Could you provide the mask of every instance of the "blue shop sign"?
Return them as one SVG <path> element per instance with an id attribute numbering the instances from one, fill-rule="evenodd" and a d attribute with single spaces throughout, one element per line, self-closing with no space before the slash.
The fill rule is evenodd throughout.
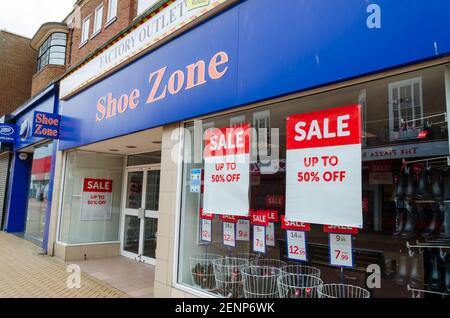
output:
<path id="1" fill-rule="evenodd" d="M 415 0 L 403 1 L 381 0 L 283 0 L 281 5 L 271 0 L 246 0 L 239 3 L 128 65 L 62 103 L 62 117 L 60 150 L 67 149 L 213 113 L 365 75 L 444 56 L 450 54 L 450 31 L 448 24 L 450 13 L 450 1 L 434 0 Z"/>
<path id="2" fill-rule="evenodd" d="M 33 126 L 32 137 L 40 137 L 50 139 L 58 139 L 59 137 L 60 128 L 61 116 L 56 114 L 37 111 L 35 110 L 33 120 Z"/>
<path id="3" fill-rule="evenodd" d="M 17 131 L 18 129 L 16 125 L 10 124 L 0 124 L 0 142 L 7 143 L 14 143 L 17 135 Z"/>

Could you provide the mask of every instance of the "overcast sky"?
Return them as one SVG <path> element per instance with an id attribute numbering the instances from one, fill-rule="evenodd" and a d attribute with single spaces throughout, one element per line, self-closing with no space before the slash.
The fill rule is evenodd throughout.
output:
<path id="1" fill-rule="evenodd" d="M 61 22 L 71 11 L 75 0 L 0 0 L 0 29 L 5 29 L 11 32 L 16 33 L 31 38 L 42 24 L 48 22 Z"/>

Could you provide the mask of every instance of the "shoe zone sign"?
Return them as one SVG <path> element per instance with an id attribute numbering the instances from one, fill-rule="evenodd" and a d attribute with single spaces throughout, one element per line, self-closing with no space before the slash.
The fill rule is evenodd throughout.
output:
<path id="1" fill-rule="evenodd" d="M 32 136 L 35 137 L 40 137 L 50 139 L 59 139 L 60 129 L 61 116 L 56 114 L 48 113 L 37 111 L 35 111 L 33 119 Z"/>
<path id="2" fill-rule="evenodd" d="M 16 125 L 10 124 L 0 124 L 0 142 L 5 143 L 14 143 L 17 135 L 17 131 L 18 129 Z"/>

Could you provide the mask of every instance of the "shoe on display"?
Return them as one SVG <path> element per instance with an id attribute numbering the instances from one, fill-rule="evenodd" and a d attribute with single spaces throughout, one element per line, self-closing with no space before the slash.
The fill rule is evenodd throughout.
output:
<path id="1" fill-rule="evenodd" d="M 439 262 L 440 258 L 439 254 L 434 251 L 430 257 L 428 263 L 429 267 L 428 272 L 428 276 L 426 282 L 430 290 L 439 292 L 440 290 L 441 292 L 442 284 L 442 278 L 441 273 L 439 269 Z M 438 249 L 437 252 L 439 252 Z"/>
<path id="2" fill-rule="evenodd" d="M 416 212 L 414 207 L 412 203 L 405 202 L 405 205 L 407 210 L 406 217 L 406 221 L 402 232 L 401 235 L 402 238 L 407 239 L 415 237 L 417 235 L 418 225 L 417 227 L 418 219 L 417 212 Z"/>
<path id="3" fill-rule="evenodd" d="M 421 236 L 426 239 L 430 239 L 435 237 L 439 235 L 441 229 L 443 217 L 443 213 L 441 210 L 437 209 L 432 212 L 431 211 L 432 215 L 431 220 L 426 228 L 422 231 Z"/>
<path id="4" fill-rule="evenodd" d="M 427 167 L 423 167 L 418 182 L 415 196 L 417 200 L 429 200 L 432 198 L 431 193 L 431 188 L 430 169 Z"/>
<path id="5" fill-rule="evenodd" d="M 394 232 L 391 236 L 396 237 L 400 236 L 404 228 L 407 211 L 405 208 L 398 208 L 396 209 L 395 228 Z"/>
<path id="6" fill-rule="evenodd" d="M 397 177 L 396 187 L 394 193 L 394 198 L 398 200 L 402 200 L 404 197 L 406 192 L 407 180 L 407 176 L 405 173 L 404 169 L 402 168 Z"/>
<path id="7" fill-rule="evenodd" d="M 408 200 L 413 200 L 415 196 L 416 190 L 416 175 L 412 168 L 410 167 L 405 170 L 407 176 L 406 181 L 407 179 L 407 184 L 405 194 L 405 199 Z"/>
<path id="8" fill-rule="evenodd" d="M 444 186 L 444 182 L 441 171 L 439 169 L 433 168 L 430 173 L 431 185 L 431 192 L 433 196 L 433 199 L 437 201 L 442 201 L 443 199 Z"/>
<path id="9" fill-rule="evenodd" d="M 395 278 L 396 283 L 399 285 L 405 285 L 407 281 L 407 257 L 405 254 L 401 254 L 398 260 L 397 267 L 397 274 Z"/>
<path id="10" fill-rule="evenodd" d="M 448 206 L 445 202 L 443 205 L 444 206 L 442 218 L 443 218 L 441 228 L 441 232 L 439 236 L 441 238 L 450 238 L 450 211 Z"/>

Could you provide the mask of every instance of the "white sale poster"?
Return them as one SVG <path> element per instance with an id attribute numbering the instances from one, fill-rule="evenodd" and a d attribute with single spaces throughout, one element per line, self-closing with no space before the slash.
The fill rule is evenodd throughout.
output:
<path id="1" fill-rule="evenodd" d="M 112 217 L 112 180 L 100 179 L 84 178 L 83 183 L 82 201 L 80 219 L 84 221 L 110 220 Z"/>
<path id="2" fill-rule="evenodd" d="M 352 239 L 351 234 L 329 233 L 329 243 L 330 265 L 339 267 L 343 267 L 354 268 L 353 260 Z"/>
<path id="3" fill-rule="evenodd" d="M 286 183 L 286 219 L 292 221 L 362 228 L 362 195 L 361 140 L 361 109 L 359 105 L 353 105 L 287 117 L 287 144 Z"/>
<path id="4" fill-rule="evenodd" d="M 204 190 L 203 207 L 205 211 L 214 211 L 215 214 L 221 214 L 247 217 L 249 213 L 250 155 L 250 133 L 248 123 L 238 127 L 230 127 L 219 129 L 209 128 L 205 134 L 205 146 L 204 157 L 205 161 L 204 180 Z"/>
<path id="5" fill-rule="evenodd" d="M 201 239 L 203 242 L 207 242 L 211 243 L 212 241 L 212 221 L 209 219 L 201 219 Z"/>
<path id="6" fill-rule="evenodd" d="M 236 225 L 235 223 L 227 222 L 223 222 L 223 242 L 225 246 L 231 247 L 235 247 L 236 245 Z"/>
<path id="7" fill-rule="evenodd" d="M 244 219 L 239 219 L 237 223 L 237 241 L 249 241 L 250 239 L 249 234 L 250 236 L 250 220 Z"/>
<path id="8" fill-rule="evenodd" d="M 303 231 L 299 231 L 287 230 L 287 241 L 288 255 L 288 259 L 292 260 L 301 261 L 307 261 L 306 240 L 306 233 Z"/>

